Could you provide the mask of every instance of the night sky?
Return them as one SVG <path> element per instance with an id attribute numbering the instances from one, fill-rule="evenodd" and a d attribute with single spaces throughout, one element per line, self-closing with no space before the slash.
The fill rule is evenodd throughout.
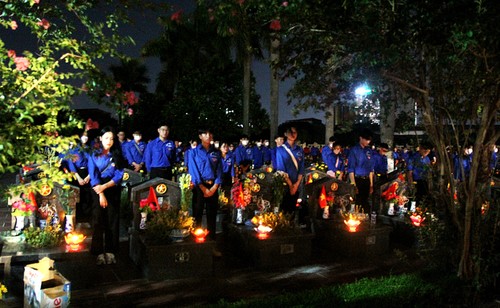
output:
<path id="1" fill-rule="evenodd" d="M 132 37 L 137 45 L 133 46 L 128 46 L 121 51 L 132 57 L 136 58 L 140 58 L 140 50 L 146 42 L 160 35 L 161 28 L 156 21 L 158 16 L 153 12 L 148 12 L 146 16 L 143 12 L 135 12 L 131 14 L 135 24 L 131 25 L 127 25 L 122 28 L 124 35 L 128 35 Z M 256 78 L 256 91 L 261 97 L 261 104 L 269 113 L 269 104 L 270 90 L 269 86 L 270 78 L 270 72 L 267 64 L 260 61 L 254 61 L 252 70 Z M 29 40 L 26 32 L 21 25 L 16 31 L 14 37 L 11 32 L 4 29 L 0 29 L 0 37 L 5 43 L 7 48 L 16 50 L 20 54 L 24 49 L 33 50 L 33 46 L 34 42 Z M 290 88 L 292 84 L 292 80 L 287 80 L 280 84 L 280 98 L 279 123 L 294 119 L 291 113 L 291 106 L 286 105 L 286 93 Z M 149 87 L 150 92 L 154 91 L 156 83 L 156 77 L 160 71 L 161 67 L 160 61 L 155 58 L 144 58 L 144 62 L 148 70 L 148 74 L 151 81 Z M 172 12 L 182 9 L 186 12 L 191 11 L 195 5 L 195 0 L 158 0 L 157 2 L 170 3 L 172 6 Z M 85 96 L 79 96 L 74 99 L 74 108 L 93 108 L 95 107 L 110 111 L 105 107 L 92 102 Z M 299 114 L 298 118 L 308 118 L 313 117 L 324 121 L 324 112 L 317 112 L 311 111 Z M 101 64 L 103 68 L 107 68 L 111 64 L 116 64 L 119 62 L 111 62 L 107 61 Z"/>

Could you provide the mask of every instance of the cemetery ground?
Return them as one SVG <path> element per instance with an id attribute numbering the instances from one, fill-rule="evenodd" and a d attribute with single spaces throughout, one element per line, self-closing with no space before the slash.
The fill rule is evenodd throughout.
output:
<path id="1" fill-rule="evenodd" d="M 8 307 L 20 307 L 23 301 L 23 273 L 25 265 L 36 262 L 44 256 L 52 257 L 56 269 L 71 282 L 71 307 L 159 307 L 224 306 L 253 307 L 268 306 L 277 307 L 296 306 L 319 307 L 354 307 L 375 306 L 397 307 L 408 305 L 414 307 L 443 306 L 466 306 L 463 285 L 445 269 L 429 268 L 429 264 L 418 256 L 413 242 L 408 238 L 401 240 L 391 233 L 387 251 L 360 255 L 351 252 L 345 253 L 328 244 L 317 242 L 325 239 L 313 239 L 310 252 L 297 251 L 297 255 L 306 255 L 305 261 L 282 265 L 262 266 L 241 258 L 241 253 L 235 252 L 231 237 L 223 233 L 218 233 L 216 245 L 222 253 L 221 257 L 212 256 L 209 271 L 199 275 L 194 271 L 180 277 L 161 279 L 148 279 L 141 268 L 130 257 L 130 231 L 124 227 L 120 238 L 120 250 L 116 264 L 97 266 L 94 257 L 85 249 L 79 252 L 68 253 L 61 249 L 44 250 L 34 253 L 15 254 L 10 258 L 3 258 L 2 277 L 9 290 L 2 304 Z M 0 206 L 0 216 L 2 230 L 10 230 L 10 207 Z M 495 299 L 486 301 L 485 307 L 499 307 L 499 303 Z M 4 244 L 2 251 L 2 257 L 8 249 Z M 91 230 L 83 229 L 84 233 L 90 234 Z M 89 237 L 86 241 L 87 249 L 90 242 Z M 124 226 L 130 223 L 123 222 Z"/>

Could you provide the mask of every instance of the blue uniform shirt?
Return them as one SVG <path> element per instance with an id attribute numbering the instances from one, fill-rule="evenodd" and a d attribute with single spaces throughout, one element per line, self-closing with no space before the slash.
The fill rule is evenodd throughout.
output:
<path id="1" fill-rule="evenodd" d="M 249 146 L 245 147 L 244 146 L 240 144 L 236 149 L 235 152 L 236 164 L 240 165 L 242 161 L 246 160 L 253 161 L 253 151 L 252 147 Z"/>
<path id="2" fill-rule="evenodd" d="M 344 160 L 340 152 L 337 156 L 332 150 L 331 150 L 329 146 L 325 146 L 322 150 L 322 155 L 323 161 L 327 164 L 328 168 L 328 170 L 330 170 L 334 172 L 338 171 L 343 172 L 344 170 Z"/>
<path id="3" fill-rule="evenodd" d="M 230 173 L 232 177 L 235 177 L 234 159 L 234 155 L 229 152 L 228 151 L 225 158 L 221 156 L 222 162 L 222 172 L 225 173 Z"/>
<path id="4" fill-rule="evenodd" d="M 276 170 L 277 163 L 276 162 L 276 157 L 277 147 L 270 149 L 271 159 L 271 163 L 274 169 Z"/>
<path id="5" fill-rule="evenodd" d="M 90 183 L 92 187 L 101 184 L 105 184 L 102 179 L 110 178 L 116 185 L 120 185 L 124 173 L 123 169 L 116 168 L 115 164 L 112 160 L 111 152 L 105 155 L 100 154 L 100 151 L 97 151 L 90 155 L 89 156 L 88 163 L 88 167 L 90 178 Z"/>
<path id="6" fill-rule="evenodd" d="M 417 152 L 409 159 L 408 164 L 408 170 L 413 172 L 412 177 L 413 175 L 413 180 L 417 180 L 426 179 L 429 171 L 430 169 L 430 163 L 431 165 L 430 158 L 427 156 L 423 157 Z"/>
<path id="7" fill-rule="evenodd" d="M 146 165 L 147 171 L 150 172 L 152 168 L 164 168 L 172 166 L 175 162 L 175 156 L 176 154 L 174 141 L 168 140 L 162 141 L 159 137 L 147 143 L 146 149 L 144 155 L 144 161 Z"/>
<path id="8" fill-rule="evenodd" d="M 313 157 L 315 157 L 319 156 L 320 152 L 319 148 L 318 148 L 314 146 L 312 146 L 310 150 L 310 155 Z"/>
<path id="9" fill-rule="evenodd" d="M 377 174 L 382 175 L 386 175 L 388 170 L 388 163 L 387 156 L 385 155 L 380 154 L 379 152 L 373 151 L 373 155 L 372 158 L 374 165 L 374 172 Z"/>
<path id="10" fill-rule="evenodd" d="M 468 177 L 470 173 L 471 163 L 471 157 L 468 155 L 463 156 L 465 157 L 460 157 L 460 155 L 456 154 L 453 155 L 454 171 L 454 179 L 462 181 L 463 179 L 461 165 L 463 166 L 465 177 Z"/>
<path id="11" fill-rule="evenodd" d="M 357 144 L 350 149 L 348 159 L 348 173 L 354 172 L 355 176 L 367 176 L 374 171 L 372 156 L 372 151 L 369 146 L 362 148 L 360 144 Z"/>
<path id="12" fill-rule="evenodd" d="M 264 147 L 259 147 L 255 146 L 252 148 L 253 150 L 252 152 L 254 169 L 257 169 L 263 166 L 264 164 Z"/>
<path id="13" fill-rule="evenodd" d="M 68 153 L 67 165 L 68 165 L 70 171 L 77 174 L 77 170 L 81 168 L 87 168 L 88 166 L 88 154 L 85 150 L 89 148 L 88 147 L 82 148 L 80 145 L 75 148 L 71 149 Z"/>
<path id="14" fill-rule="evenodd" d="M 276 170 L 283 171 L 289 175 L 290 180 L 294 183 L 298 180 L 299 175 L 304 175 L 304 154 L 303 149 L 299 146 L 295 144 L 293 148 L 286 142 L 280 147 L 276 148 Z M 291 151 L 295 158 L 299 167 L 297 169 L 288 151 L 283 147 L 287 147 Z"/>
<path id="15" fill-rule="evenodd" d="M 146 146 L 146 143 L 140 140 L 138 144 L 134 141 L 130 141 L 132 142 L 128 142 L 126 147 L 125 148 L 125 154 L 127 161 L 131 166 L 133 162 L 139 164 L 143 162 L 144 154 Z"/>
<path id="16" fill-rule="evenodd" d="M 191 176 L 191 180 L 196 186 L 204 182 L 204 181 L 213 180 L 215 184 L 222 184 L 222 161 L 220 151 L 216 150 L 213 146 L 207 152 L 201 143 L 195 148 L 190 150 L 188 158 L 188 163 L 189 169 L 188 171 Z"/>

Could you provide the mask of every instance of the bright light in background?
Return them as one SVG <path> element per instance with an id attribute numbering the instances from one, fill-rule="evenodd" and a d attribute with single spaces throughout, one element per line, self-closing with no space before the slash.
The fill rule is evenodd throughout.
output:
<path id="1" fill-rule="evenodd" d="M 371 93 L 371 89 L 366 85 L 362 85 L 355 89 L 355 94 L 358 96 L 365 96 Z"/>

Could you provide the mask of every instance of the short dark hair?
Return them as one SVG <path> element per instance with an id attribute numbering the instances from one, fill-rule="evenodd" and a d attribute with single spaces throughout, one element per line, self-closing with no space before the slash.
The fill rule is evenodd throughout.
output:
<path id="1" fill-rule="evenodd" d="M 334 142 L 335 143 L 337 141 L 335 137 L 333 135 L 329 138 L 329 142 Z"/>
<path id="2" fill-rule="evenodd" d="M 379 148 L 387 150 L 389 149 L 389 147 L 387 143 L 381 143 L 379 146 Z"/>
<path id="3" fill-rule="evenodd" d="M 198 135 L 206 133 L 212 133 L 211 129 L 207 127 L 202 127 L 198 129 Z"/>
<path id="4" fill-rule="evenodd" d="M 360 133 L 359 136 L 364 139 L 369 140 L 373 139 L 372 138 L 372 134 L 371 130 L 367 129 L 363 129 Z"/>

